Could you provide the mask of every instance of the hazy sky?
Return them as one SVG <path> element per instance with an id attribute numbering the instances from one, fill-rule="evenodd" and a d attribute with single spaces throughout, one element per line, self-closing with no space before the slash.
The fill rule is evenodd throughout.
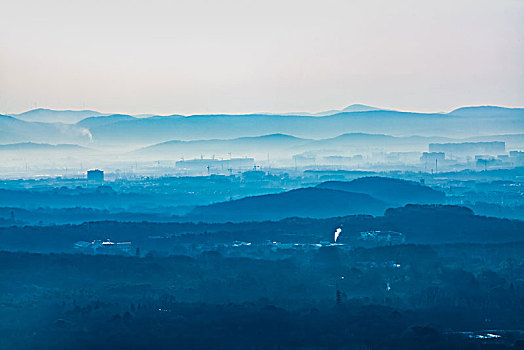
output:
<path id="1" fill-rule="evenodd" d="M 524 0 L 371 0 L 309 1 L 305 0 L 223 1 L 179 0 L 117 1 L 1 0 L 0 5 L 0 113 L 17 113 L 36 107 L 60 109 L 95 109 L 103 112 L 181 114 L 220 112 L 233 113 L 264 111 L 317 111 L 344 107 L 354 102 L 404 110 L 447 111 L 457 106 L 487 104 L 524 107 Z"/>

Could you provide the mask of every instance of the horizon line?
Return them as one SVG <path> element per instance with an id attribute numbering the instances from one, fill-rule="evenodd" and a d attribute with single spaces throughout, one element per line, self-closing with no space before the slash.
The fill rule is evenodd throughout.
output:
<path id="1" fill-rule="evenodd" d="M 2 114 L 8 116 L 16 116 L 38 110 L 44 110 L 56 112 L 80 112 L 89 111 L 103 114 L 100 116 L 118 115 L 141 116 L 172 116 L 177 115 L 189 117 L 190 116 L 213 115 L 279 115 L 302 116 L 315 116 L 322 117 L 321 113 L 334 112 L 333 114 L 344 113 L 383 111 L 389 111 L 407 113 L 432 114 L 448 114 L 456 110 L 463 108 L 488 107 L 511 109 L 523 109 L 524 106 L 509 106 L 485 104 L 481 105 L 464 105 L 453 108 L 448 111 L 436 111 L 430 112 L 426 111 L 408 110 L 385 107 L 377 107 L 372 105 L 368 105 L 360 103 L 354 103 L 340 109 L 326 109 L 315 112 L 299 111 L 301 112 L 293 111 L 286 112 L 282 111 L 271 112 L 269 111 L 230 113 L 226 112 L 196 113 L 185 114 L 179 113 L 162 114 L 143 112 L 145 113 L 132 113 L 112 112 L 108 113 L 89 108 L 75 109 L 70 108 L 58 109 L 47 107 L 38 107 L 20 112 L 16 113 L 11 112 Z M 373 108 L 375 110 L 363 111 L 344 111 L 344 109 L 354 106 L 359 106 Z"/>

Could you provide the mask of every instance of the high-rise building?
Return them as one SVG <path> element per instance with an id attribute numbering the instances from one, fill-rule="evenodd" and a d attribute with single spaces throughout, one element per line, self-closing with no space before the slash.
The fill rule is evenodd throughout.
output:
<path id="1" fill-rule="evenodd" d="M 104 171 L 98 169 L 94 169 L 92 170 L 88 170 L 87 173 L 87 179 L 88 181 L 99 182 L 103 182 L 104 180 Z"/>

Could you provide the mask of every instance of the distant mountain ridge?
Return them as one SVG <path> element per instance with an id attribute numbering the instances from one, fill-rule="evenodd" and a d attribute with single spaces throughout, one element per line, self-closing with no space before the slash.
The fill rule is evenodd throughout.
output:
<path id="1" fill-rule="evenodd" d="M 495 134 L 509 134 L 524 133 L 524 108 L 482 107 L 465 107 L 446 114 L 440 113 L 425 113 L 403 112 L 376 109 L 368 106 L 354 105 L 348 111 L 321 116 L 264 114 L 226 115 L 202 115 L 182 116 L 178 115 L 138 118 L 128 115 L 100 115 L 92 116 L 93 111 L 63 111 L 39 110 L 26 112 L 11 119 L 0 117 L 0 143 L 34 142 L 57 143 L 70 143 L 74 139 L 80 140 L 74 143 L 88 143 L 92 141 L 100 145 L 135 145 L 135 148 L 173 140 L 184 141 L 214 139 L 228 139 L 273 134 L 286 134 L 302 138 L 321 139 L 330 138 L 346 133 L 385 134 L 395 136 L 408 136 L 412 135 L 450 137 L 455 138 L 478 137 Z M 86 115 L 75 124 L 51 123 L 43 122 L 35 116 L 41 114 L 52 113 L 64 118 L 70 113 L 74 113 L 75 117 L 68 117 L 68 122 Z M 29 121 L 37 118 L 39 122 Z"/>
<path id="2" fill-rule="evenodd" d="M 212 139 L 228 139 L 240 137 L 250 137 L 267 134 L 287 134 L 302 138 L 329 138 L 345 133 L 389 134 L 395 136 L 412 135 L 458 137 L 470 137 L 498 133 L 524 133 L 523 112 L 511 113 L 505 118 L 484 119 L 482 123 L 471 129 L 471 116 L 456 116 L 445 114 L 427 114 L 376 110 L 364 112 L 345 112 L 322 117 L 269 115 L 200 115 L 178 118 L 166 117 L 126 120 L 90 128 L 95 142 L 125 142 L 130 139 L 138 143 L 155 143 L 177 139 L 182 141 Z"/>
<path id="3" fill-rule="evenodd" d="M 134 115 L 115 113 L 103 113 L 93 110 L 57 110 L 45 108 L 37 108 L 16 114 L 16 113 L 6 114 L 18 119 L 27 121 L 77 123 L 83 119 L 100 116 L 123 115 L 128 115 L 138 119 L 175 116 L 198 116 L 202 114 L 186 115 L 175 114 L 161 115 L 146 113 Z M 388 111 L 393 112 L 400 112 L 397 110 L 377 107 L 356 103 L 348 106 L 342 109 L 335 109 L 317 112 L 290 112 L 282 113 L 274 112 L 268 113 L 251 113 L 229 114 L 232 115 L 266 115 L 299 116 L 326 116 L 348 112 Z M 457 108 L 446 114 L 451 114 L 462 115 L 468 113 L 493 113 L 509 111 L 522 111 L 524 107 L 504 107 L 498 106 L 486 105 L 484 106 L 467 106 Z M 422 113 L 425 114 L 442 114 L 440 113 Z M 208 114 L 211 115 L 228 115 L 226 114 Z M 408 113 L 417 113 L 422 114 L 419 112 L 405 112 Z"/>
<path id="4" fill-rule="evenodd" d="M 79 121 L 88 117 L 100 116 L 104 115 L 99 112 L 91 110 L 54 110 L 42 108 L 35 109 L 25 112 L 18 114 L 12 114 L 11 116 L 21 120 L 35 122 L 55 123 L 56 122 L 71 124 Z"/>
<path id="5" fill-rule="evenodd" d="M 87 148 L 74 144 L 59 144 L 55 145 L 44 143 L 46 144 L 40 143 L 25 142 L 23 143 L 18 143 L 12 144 L 0 145 L 0 151 L 29 151 L 27 150 L 36 151 L 47 151 L 51 150 L 55 151 L 64 150 L 87 150 Z"/>
<path id="6" fill-rule="evenodd" d="M 280 113 L 266 113 L 269 114 L 278 115 L 278 114 L 282 115 L 305 116 L 327 116 L 345 112 L 360 112 L 380 110 L 386 110 L 388 109 L 379 108 L 365 105 L 361 104 L 353 104 L 341 109 L 336 109 L 312 113 L 310 112 L 302 112 Z"/>
<path id="7" fill-rule="evenodd" d="M 524 109 L 519 107 L 514 108 L 495 106 L 491 106 L 477 106 L 461 107 L 454 110 L 448 113 L 452 115 L 478 115 L 476 116 L 483 115 L 481 116 L 490 115 L 495 115 L 508 113 L 523 113 Z"/>

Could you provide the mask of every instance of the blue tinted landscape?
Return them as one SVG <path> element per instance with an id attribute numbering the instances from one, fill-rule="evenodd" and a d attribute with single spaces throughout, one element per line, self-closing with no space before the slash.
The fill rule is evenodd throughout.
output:
<path id="1" fill-rule="evenodd" d="M 0 350 L 524 350 L 524 0 L 163 0 L 1 0 L 0 5 Z"/>
<path id="2" fill-rule="evenodd" d="M 315 114 L 196 115 L 138 116 L 81 111 L 32 110 L 18 115 L 0 115 L 0 168 L 1 306 L 0 347 L 7 349 L 177 348 L 250 349 L 437 349 L 520 349 L 524 341 L 524 108 L 466 107 L 447 113 L 408 113 L 356 105 L 341 110 Z"/>

